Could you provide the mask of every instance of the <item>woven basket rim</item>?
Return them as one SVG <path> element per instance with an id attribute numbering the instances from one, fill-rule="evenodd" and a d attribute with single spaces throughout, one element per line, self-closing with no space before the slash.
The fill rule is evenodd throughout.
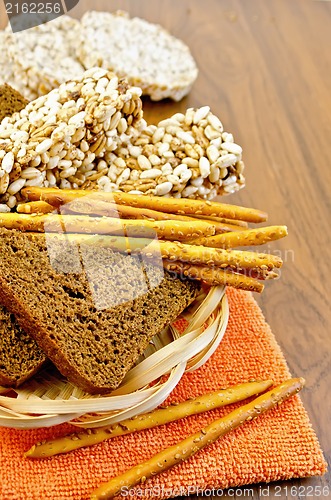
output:
<path id="1" fill-rule="evenodd" d="M 65 422 L 69 422 L 79 427 L 97 427 L 111 424 L 152 410 L 163 402 L 178 383 L 185 372 L 197 369 L 209 359 L 221 341 L 227 326 L 229 315 L 228 303 L 224 287 L 218 286 L 204 290 L 188 309 L 158 335 L 153 338 L 141 359 L 128 373 L 119 388 L 108 395 L 92 395 L 85 393 L 58 374 L 46 369 L 17 389 L 0 388 L 0 426 L 27 429 L 52 426 Z M 180 332 L 175 324 L 184 319 L 188 325 L 184 332 Z"/>

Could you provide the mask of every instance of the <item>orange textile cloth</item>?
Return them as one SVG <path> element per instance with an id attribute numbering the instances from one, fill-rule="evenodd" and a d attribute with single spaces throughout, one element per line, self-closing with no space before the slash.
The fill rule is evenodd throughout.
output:
<path id="1" fill-rule="evenodd" d="M 323 474 L 327 468 L 318 441 L 299 397 L 295 396 L 279 407 L 242 426 L 198 453 L 185 462 L 145 482 L 130 498 L 152 497 L 161 499 L 193 492 L 194 488 L 199 490 L 225 488 L 260 482 L 265 482 Z M 194 416 L 156 428 L 116 438 L 85 449 L 42 460 L 24 459 L 22 454 L 36 442 L 77 430 L 73 426 L 66 424 L 47 429 L 25 431 L 0 428 L 0 500 L 63 500 L 68 499 L 85 500 L 96 487 L 167 447 L 172 445 L 233 409 L 237 404 Z M 273 379 L 277 384 L 290 376 L 284 357 L 260 309 L 250 293 L 233 290 L 227 290 L 230 307 L 230 320 L 224 339 L 215 353 L 205 365 L 194 372 L 185 375 L 168 399 L 167 403 L 179 401 L 251 379 Z"/>

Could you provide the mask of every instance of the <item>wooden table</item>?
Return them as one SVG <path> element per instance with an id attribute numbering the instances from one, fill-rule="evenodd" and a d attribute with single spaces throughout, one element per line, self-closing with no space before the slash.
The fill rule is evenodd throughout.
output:
<path id="1" fill-rule="evenodd" d="M 331 436 L 330 429 L 331 399 L 329 395 L 331 347 L 331 339 L 329 329 L 330 313 L 327 284 L 330 255 L 330 201 L 331 169 L 331 55 L 331 2 L 307 0 L 145 0 L 80 0 L 72 15 L 79 16 L 88 9 L 109 10 L 120 8 L 151 21 L 160 23 L 189 45 L 201 71 L 191 94 L 181 102 L 145 103 L 146 118 L 153 122 L 192 106 L 210 105 L 213 112 L 221 118 L 227 130 L 233 133 L 237 142 L 243 147 L 246 166 L 247 187 L 239 193 L 227 198 L 228 202 L 262 208 L 270 214 L 270 224 L 288 224 L 290 236 L 272 247 L 278 249 L 285 262 L 281 281 L 269 285 L 259 301 L 285 355 L 292 373 L 307 378 L 307 386 L 301 395 L 329 463 L 331 456 Z M 269 498 L 318 498 L 307 486 L 330 486 L 330 473 L 323 477 L 275 484 L 270 487 Z M 230 491 L 221 497 L 239 498 L 249 496 L 246 487 L 236 492 Z M 291 485 L 304 486 L 302 495 L 291 494 Z M 259 486 L 253 488 L 253 498 L 260 498 Z M 7 22 L 1 5 L 1 25 Z"/>

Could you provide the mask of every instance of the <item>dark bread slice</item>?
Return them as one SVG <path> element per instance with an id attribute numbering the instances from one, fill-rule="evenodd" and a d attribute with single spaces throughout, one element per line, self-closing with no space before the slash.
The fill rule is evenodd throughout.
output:
<path id="1" fill-rule="evenodd" d="M 34 339 L 63 375 L 79 387 L 91 393 L 107 393 L 116 388 L 144 350 L 151 338 L 177 317 L 195 298 L 199 287 L 197 283 L 173 278 L 159 266 L 142 262 L 138 256 L 126 256 L 105 248 L 96 248 L 86 245 L 67 242 L 63 236 L 36 235 L 0 229 L 0 300 L 10 311 L 14 312 L 19 323 Z"/>
<path id="2" fill-rule="evenodd" d="M 9 312 L 6 308 L 0 305 L 0 385 L 7 387 L 17 387 L 36 373 L 46 363 L 46 357 L 31 336 L 25 333 L 18 324 L 14 315 Z"/>
<path id="3" fill-rule="evenodd" d="M 29 102 L 16 90 L 12 88 L 12 87 L 5 83 L 4 85 L 0 85 L 0 123 L 5 116 L 10 116 L 16 112 L 21 111 Z"/>
<path id="4" fill-rule="evenodd" d="M 0 305 L 0 385 L 7 387 L 17 387 L 36 373 L 45 363 L 46 357 L 32 338 L 21 329 L 14 316 L 4 307 Z M 3 118 L 23 109 L 29 102 L 18 92 L 7 84 L 0 85 L 0 123 Z"/>

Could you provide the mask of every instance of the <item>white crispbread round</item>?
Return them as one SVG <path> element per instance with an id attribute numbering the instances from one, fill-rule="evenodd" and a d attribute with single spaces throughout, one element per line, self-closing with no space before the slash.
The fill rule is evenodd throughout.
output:
<path id="1" fill-rule="evenodd" d="M 35 92 L 32 92 L 28 86 L 26 73 L 21 71 L 20 68 L 16 68 L 15 64 L 10 57 L 8 53 L 8 35 L 5 31 L 0 31 L 0 85 L 6 83 L 8 84 L 20 92 L 26 99 L 31 100 L 35 99 L 37 96 Z"/>
<path id="2" fill-rule="evenodd" d="M 198 74 L 198 69 L 188 47 L 181 41 L 171 35 L 159 25 L 153 24 L 139 18 L 129 18 L 129 14 L 122 12 L 113 14 L 109 13 L 90 11 L 85 14 L 81 21 L 81 30 L 82 40 L 79 52 L 80 59 L 86 68 L 98 66 L 111 70 L 122 77 L 126 77 L 131 85 L 138 86 L 143 89 L 144 94 L 150 95 L 152 100 L 160 100 L 169 97 L 178 101 L 189 92 Z"/>
<path id="3" fill-rule="evenodd" d="M 27 30 L 13 34 L 10 29 L 6 29 L 6 46 L 9 59 L 7 66 L 11 66 L 11 71 L 24 78 L 30 91 L 36 95 L 43 95 L 64 82 L 81 76 L 84 71 L 82 64 L 78 60 L 76 54 L 80 41 L 80 22 L 68 16 L 62 16 L 54 20 Z"/>

